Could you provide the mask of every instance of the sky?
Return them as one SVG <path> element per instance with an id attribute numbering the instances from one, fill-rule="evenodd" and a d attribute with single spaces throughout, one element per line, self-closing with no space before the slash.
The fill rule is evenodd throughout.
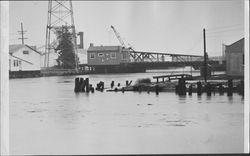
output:
<path id="1" fill-rule="evenodd" d="M 78 32 L 84 31 L 84 47 L 88 48 L 90 43 L 94 43 L 94 45 L 121 45 L 110 27 L 112 24 L 120 34 L 123 39 L 137 51 L 147 51 L 183 54 L 203 55 L 203 28 L 206 28 L 206 39 L 207 51 L 209 56 L 218 56 L 222 55 L 222 44 L 229 45 L 238 40 L 244 37 L 244 0 L 230 0 L 212 1 L 73 1 L 74 20 L 77 33 Z M 26 38 L 25 43 L 31 45 L 35 45 L 39 47 L 45 44 L 48 7 L 48 1 L 10 1 L 10 44 L 21 44 L 20 35 L 17 31 L 20 31 L 20 24 L 22 21 L 24 28 Z M 44 47 L 39 50 L 44 51 Z"/>

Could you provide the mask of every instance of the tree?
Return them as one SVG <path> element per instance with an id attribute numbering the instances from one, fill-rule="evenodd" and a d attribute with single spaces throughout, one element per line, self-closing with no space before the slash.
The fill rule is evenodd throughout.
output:
<path id="1" fill-rule="evenodd" d="M 63 26 L 56 30 L 58 45 L 55 50 L 59 55 L 58 60 L 57 58 L 58 66 L 61 68 L 68 69 L 72 69 L 76 68 L 76 61 L 78 61 L 78 57 L 76 60 L 75 57 L 76 57 L 75 52 L 73 41 L 73 34 L 74 33 L 70 32 L 70 27 L 66 26 Z"/>

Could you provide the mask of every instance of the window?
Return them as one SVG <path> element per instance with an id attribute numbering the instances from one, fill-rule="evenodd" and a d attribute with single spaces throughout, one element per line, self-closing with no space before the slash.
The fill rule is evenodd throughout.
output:
<path id="1" fill-rule="evenodd" d="M 90 59 L 94 59 L 95 57 L 95 53 L 90 53 Z"/>
<path id="2" fill-rule="evenodd" d="M 15 60 L 13 61 L 14 67 L 17 66 L 18 66 L 18 60 Z"/>
<path id="3" fill-rule="evenodd" d="M 116 58 L 116 53 L 112 52 L 114 53 L 111 53 L 111 58 Z"/>
<path id="4" fill-rule="evenodd" d="M 122 58 L 124 61 L 127 57 L 126 53 L 124 51 L 122 54 Z"/>
<path id="5" fill-rule="evenodd" d="M 102 53 L 98 53 L 98 57 L 103 57 L 105 55 Z"/>
<path id="6" fill-rule="evenodd" d="M 29 51 L 25 50 L 24 49 L 23 54 L 29 54 Z"/>

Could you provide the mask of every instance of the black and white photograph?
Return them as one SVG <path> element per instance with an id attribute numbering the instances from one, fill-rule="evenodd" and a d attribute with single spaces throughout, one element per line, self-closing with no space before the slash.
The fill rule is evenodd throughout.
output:
<path id="1" fill-rule="evenodd" d="M 249 0 L 177 0 L 155 1 L 93 1 L 50 0 L 46 1 L 1 1 L 1 63 L 1 155 L 60 155 L 155 154 L 230 154 L 249 153 Z"/>

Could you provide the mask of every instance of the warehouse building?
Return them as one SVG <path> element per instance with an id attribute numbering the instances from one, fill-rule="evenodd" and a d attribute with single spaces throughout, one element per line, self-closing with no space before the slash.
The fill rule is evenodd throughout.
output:
<path id="1" fill-rule="evenodd" d="M 90 44 L 90 46 L 87 51 L 88 55 L 88 65 L 118 65 L 122 63 L 126 63 L 129 62 L 129 49 L 124 48 L 120 46 L 95 46 L 92 44 Z"/>
<path id="2" fill-rule="evenodd" d="M 226 74 L 230 76 L 244 76 L 244 38 L 243 38 L 230 45 L 226 45 L 225 49 L 226 61 Z"/>

